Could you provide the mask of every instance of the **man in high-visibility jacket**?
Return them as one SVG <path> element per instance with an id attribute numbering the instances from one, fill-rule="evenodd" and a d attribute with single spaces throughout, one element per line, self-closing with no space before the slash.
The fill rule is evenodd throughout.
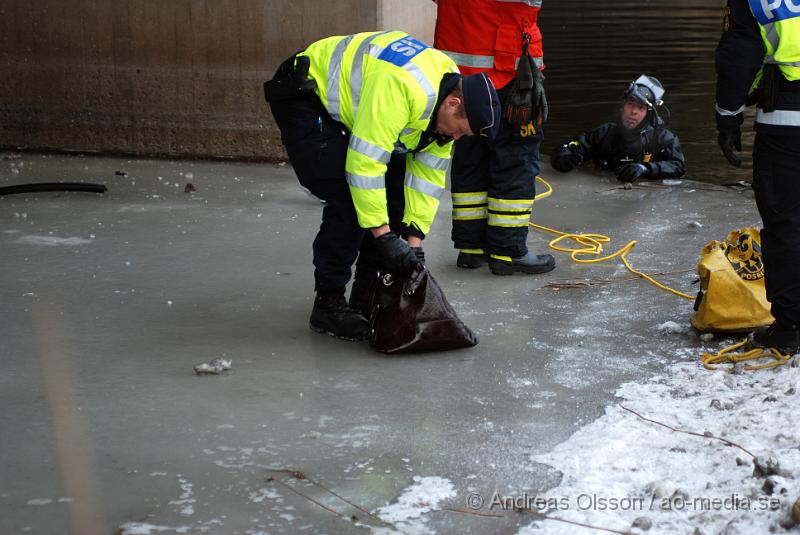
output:
<path id="1" fill-rule="evenodd" d="M 753 185 L 758 209 L 764 225 L 761 233 L 766 289 L 775 323 L 754 333 L 753 344 L 759 347 L 773 347 L 791 354 L 800 350 L 800 7 L 795 0 L 729 0 L 724 15 L 722 36 L 716 52 L 717 85 L 716 94 L 716 115 L 720 146 L 727 160 L 734 166 L 741 166 L 741 161 L 734 151 L 741 150 L 740 127 L 746 105 L 757 103 L 755 126 L 756 134 L 753 152 Z"/>
<path id="2" fill-rule="evenodd" d="M 488 261 L 491 272 L 498 275 L 548 272 L 556 266 L 550 254 L 538 255 L 529 252 L 527 246 L 528 225 L 535 196 L 535 178 L 540 168 L 540 147 L 547 108 L 543 85 L 542 38 L 536 23 L 542 0 L 438 0 L 437 21 L 434 45 L 456 61 L 461 71 L 466 74 L 485 72 L 497 87 L 504 116 L 496 139 L 465 138 L 456 142 L 452 170 L 453 229 L 452 238 L 459 253 L 456 264 L 464 268 L 478 268 Z"/>
<path id="3" fill-rule="evenodd" d="M 312 329 L 345 339 L 366 339 L 369 327 L 362 311 L 377 269 L 381 267 L 406 275 L 423 257 L 421 243 L 430 229 L 444 189 L 453 140 L 468 135 L 494 136 L 499 122 L 499 100 L 488 76 L 461 76 L 453 60 L 400 30 L 330 37 L 310 44 L 306 49 L 285 61 L 265 87 L 265 94 L 282 135 L 282 140 L 300 183 L 325 202 L 320 229 L 313 244 L 316 297 L 309 324 Z M 343 295 L 357 257 L 356 274 L 349 306 Z"/>

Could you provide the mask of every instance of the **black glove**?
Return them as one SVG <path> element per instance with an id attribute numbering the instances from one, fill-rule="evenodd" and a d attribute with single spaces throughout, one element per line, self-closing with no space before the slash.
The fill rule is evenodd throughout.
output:
<path id="1" fill-rule="evenodd" d="M 523 126 L 533 123 L 537 128 L 546 121 L 548 113 L 548 107 L 543 85 L 544 75 L 534 64 L 528 53 L 530 35 L 524 34 L 522 51 L 517 69 L 516 76 L 505 103 L 504 117 L 514 131 L 521 131 Z"/>
<path id="2" fill-rule="evenodd" d="M 405 241 L 392 232 L 388 232 L 376 238 L 375 239 L 375 244 L 384 262 L 387 269 L 400 276 L 404 276 L 411 272 L 412 270 L 419 261 L 414 252 Z"/>
<path id="3" fill-rule="evenodd" d="M 633 183 L 639 179 L 650 175 L 650 170 L 646 165 L 639 163 L 627 163 L 617 168 L 615 172 L 619 181 Z"/>
<path id="4" fill-rule="evenodd" d="M 423 250 L 421 246 L 417 247 L 410 247 L 411 250 L 414 254 L 419 263 L 424 263 L 425 261 L 425 255 Z"/>
<path id="5" fill-rule="evenodd" d="M 534 65 L 533 107 L 534 113 L 534 124 L 538 127 L 545 123 L 548 119 L 549 109 L 545 92 L 544 83 L 545 77 L 541 70 Z"/>
<path id="6" fill-rule="evenodd" d="M 512 132 L 520 132 L 524 126 L 532 122 L 533 118 L 533 92 L 531 87 L 524 88 L 522 81 L 518 78 L 511 83 L 513 84 L 505 102 L 504 117 L 511 127 Z M 520 60 L 522 62 L 524 58 Z"/>
<path id="7" fill-rule="evenodd" d="M 583 157 L 578 153 L 572 150 L 566 149 L 565 151 L 557 155 L 555 162 L 553 162 L 553 167 L 562 172 L 568 172 L 583 164 Z"/>
<path id="8" fill-rule="evenodd" d="M 718 143 L 726 159 L 732 166 L 741 167 L 742 163 L 741 159 L 734 153 L 734 149 L 738 151 L 742 151 L 741 140 L 741 133 L 738 129 L 734 131 L 720 131 L 718 137 Z"/>

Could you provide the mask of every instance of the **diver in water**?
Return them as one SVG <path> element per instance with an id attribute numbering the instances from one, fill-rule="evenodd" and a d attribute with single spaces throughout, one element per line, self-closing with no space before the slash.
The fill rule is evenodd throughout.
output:
<path id="1" fill-rule="evenodd" d="M 657 111 L 663 106 L 664 88 L 656 78 L 642 75 L 629 84 L 623 96 L 623 103 L 618 121 L 604 124 L 571 140 L 555 149 L 551 155 L 551 167 L 563 172 L 568 172 L 590 160 L 594 161 L 601 169 L 613 171 L 621 182 L 634 182 L 640 179 L 661 179 L 682 177 L 685 172 L 685 161 L 677 136 L 663 127 L 664 121 Z"/>

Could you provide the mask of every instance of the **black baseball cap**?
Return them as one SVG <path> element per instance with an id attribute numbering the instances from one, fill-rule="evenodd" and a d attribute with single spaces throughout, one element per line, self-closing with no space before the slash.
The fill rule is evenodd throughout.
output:
<path id="1" fill-rule="evenodd" d="M 462 89 L 464 96 L 464 105 L 470 127 L 474 135 L 478 135 L 494 139 L 499 129 L 500 121 L 500 106 L 498 94 L 490 78 L 484 73 L 476 74 L 462 77 Z"/>

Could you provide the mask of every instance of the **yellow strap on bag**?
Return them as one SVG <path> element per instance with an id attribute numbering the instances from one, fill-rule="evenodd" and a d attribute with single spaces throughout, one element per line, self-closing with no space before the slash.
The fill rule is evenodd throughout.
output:
<path id="1" fill-rule="evenodd" d="M 695 313 L 691 320 L 692 325 L 699 331 L 730 332 L 750 331 L 762 326 L 771 324 L 774 320 L 770 312 L 770 305 L 766 298 L 760 236 L 759 229 L 747 227 L 729 233 L 724 242 L 712 241 L 702 249 L 697 267 L 701 288 L 695 303 Z"/>

